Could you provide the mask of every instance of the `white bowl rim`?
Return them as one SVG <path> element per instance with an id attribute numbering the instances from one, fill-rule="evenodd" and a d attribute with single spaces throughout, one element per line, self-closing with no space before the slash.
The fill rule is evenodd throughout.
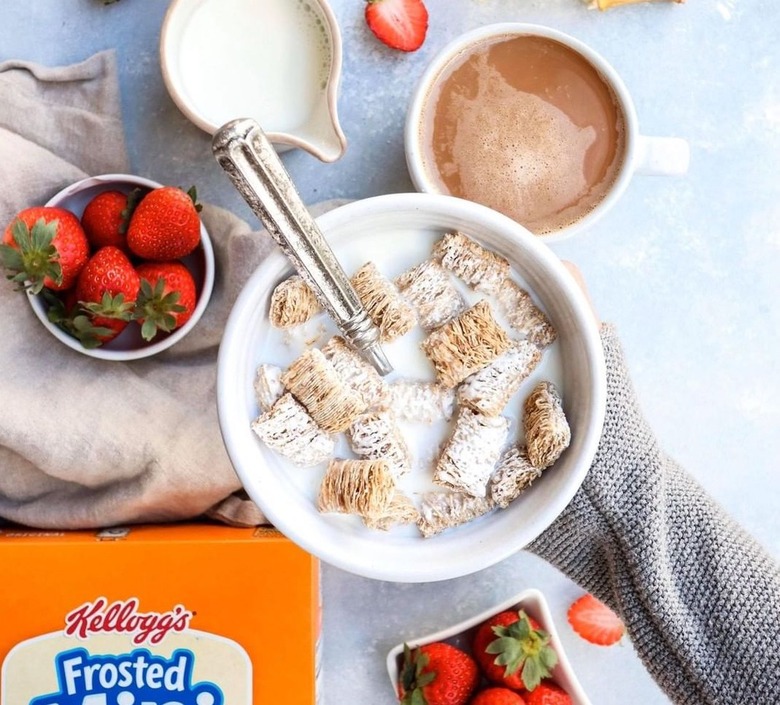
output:
<path id="1" fill-rule="evenodd" d="M 219 351 L 217 375 L 217 403 L 220 428 L 229 457 L 244 487 L 272 524 L 294 542 L 331 565 L 365 577 L 400 582 L 430 582 L 458 577 L 490 566 L 522 549 L 550 525 L 571 500 L 587 474 L 599 442 L 606 405 L 606 376 L 603 351 L 597 327 L 585 296 L 569 272 L 551 250 L 527 230 L 506 216 L 474 202 L 446 195 L 419 193 L 400 193 L 376 196 L 348 203 L 320 216 L 317 221 L 326 236 L 342 224 L 382 212 L 420 211 L 464 218 L 523 239 L 545 270 L 563 291 L 581 334 L 583 345 L 594 373 L 591 395 L 592 422 L 582 436 L 581 453 L 576 465 L 576 471 L 566 486 L 567 492 L 558 494 L 545 513 L 544 519 L 526 526 L 523 539 L 508 540 L 464 555 L 457 553 L 458 562 L 446 564 L 407 560 L 401 568 L 389 561 L 374 561 L 370 566 L 354 558 L 350 548 L 362 548 L 363 538 L 350 535 L 348 542 L 328 542 L 334 532 L 327 527 L 316 537 L 300 533 L 280 506 L 253 492 L 251 485 L 257 479 L 257 466 L 244 460 L 234 449 L 249 426 L 245 419 L 234 419 L 240 406 L 231 395 L 231 378 L 236 368 L 230 360 L 241 354 L 240 337 L 247 324 L 246 320 L 267 287 L 270 273 L 284 256 L 280 251 L 272 252 L 249 278 L 234 304 L 227 321 Z M 434 546 L 438 536 L 419 544 Z"/>
<path id="2" fill-rule="evenodd" d="M 522 607 L 530 613 L 550 635 L 551 644 L 560 658 L 556 668 L 563 672 L 567 682 L 561 685 L 574 700 L 574 705 L 592 705 L 580 683 L 564 649 L 548 604 L 542 592 L 535 588 L 528 588 L 520 593 L 458 623 L 434 632 L 407 640 L 393 647 L 388 653 L 386 660 L 386 666 L 392 685 L 396 689 L 400 673 L 397 666 L 398 658 L 403 653 L 404 643 L 412 648 L 436 642 L 443 641 L 477 626 L 491 617 L 506 610 Z"/>
<path id="3" fill-rule="evenodd" d="M 128 361 L 146 358 L 157 354 L 171 347 L 191 331 L 201 318 L 209 302 L 213 289 L 215 274 L 215 261 L 212 242 L 205 226 L 201 220 L 201 243 L 204 259 L 203 285 L 197 303 L 189 320 L 182 326 L 160 340 L 132 350 L 115 350 L 99 347 L 90 349 L 85 347 L 75 338 L 48 320 L 46 305 L 39 296 L 28 293 L 28 300 L 35 315 L 48 330 L 59 340 L 71 349 L 94 358 L 111 361 Z M 132 185 L 152 189 L 160 188 L 164 185 L 144 177 L 127 174 L 114 173 L 87 177 L 60 190 L 46 202 L 45 206 L 60 207 L 63 200 L 78 193 L 83 190 L 97 186 L 116 184 Z"/>

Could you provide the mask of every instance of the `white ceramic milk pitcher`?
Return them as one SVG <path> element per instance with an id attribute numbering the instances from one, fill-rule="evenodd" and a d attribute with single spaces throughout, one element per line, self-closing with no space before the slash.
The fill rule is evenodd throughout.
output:
<path id="1" fill-rule="evenodd" d="M 294 148 L 304 149 L 323 161 L 334 162 L 345 152 L 346 140 L 338 120 L 337 104 L 342 58 L 342 40 L 336 19 L 326 0 L 172 0 L 163 23 L 160 44 L 161 67 L 165 84 L 176 105 L 198 127 L 213 135 L 224 124 L 236 118 L 251 118 L 257 121 L 278 151 Z"/>

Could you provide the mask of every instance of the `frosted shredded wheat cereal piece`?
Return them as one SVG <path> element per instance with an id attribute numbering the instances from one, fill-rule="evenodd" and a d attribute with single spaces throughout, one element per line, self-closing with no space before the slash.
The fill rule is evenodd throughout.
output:
<path id="1" fill-rule="evenodd" d="M 443 386 L 437 383 L 399 379 L 388 386 L 390 407 L 399 419 L 431 425 L 435 421 L 451 419 L 454 411 L 455 399 L 455 393 L 454 389 Z"/>
<path id="2" fill-rule="evenodd" d="M 456 419 L 455 427 L 438 460 L 433 477 L 434 483 L 477 497 L 485 497 L 487 492 L 487 484 L 502 450 L 508 431 L 509 419 L 502 416 L 487 417 L 466 408 L 461 408 Z"/>
<path id="3" fill-rule="evenodd" d="M 349 429 L 348 434 L 351 448 L 359 457 L 367 459 L 381 459 L 386 460 L 396 479 L 409 472 L 412 466 L 411 456 L 403 435 L 397 425 L 394 414 L 389 410 L 361 414 L 355 419 Z"/>
<path id="4" fill-rule="evenodd" d="M 356 417 L 366 409 L 366 405 L 362 399 L 342 382 L 336 370 L 319 349 L 311 348 L 298 357 L 282 375 L 281 380 L 284 385 L 307 410 L 312 417 L 322 429 L 330 433 L 345 431 Z"/>
<path id="5" fill-rule="evenodd" d="M 254 382 L 254 388 L 256 400 L 260 409 L 265 412 L 269 411 L 273 405 L 284 393 L 284 386 L 281 382 L 282 369 L 277 366 L 268 364 L 260 364 L 257 369 Z"/>
<path id="6" fill-rule="evenodd" d="M 490 488 L 489 495 L 493 502 L 501 508 L 505 508 L 515 499 L 536 479 L 542 474 L 542 470 L 533 466 L 529 461 L 525 447 L 512 447 L 502 456 L 490 480 Z"/>
<path id="7" fill-rule="evenodd" d="M 426 331 L 437 328 L 461 313 L 466 307 L 465 300 L 452 281 L 448 272 L 433 260 L 427 260 L 396 278 L 395 282 L 401 292 L 415 307 L 420 324 Z"/>
<path id="8" fill-rule="evenodd" d="M 302 405 L 295 400 L 291 394 L 287 393 L 274 403 L 270 410 L 260 416 L 251 424 L 251 428 L 267 446 L 296 465 L 307 467 L 319 464 L 333 455 L 335 443 L 332 437 L 320 429 Z"/>
<path id="9" fill-rule="evenodd" d="M 509 348 L 511 342 L 505 331 L 495 320 L 488 302 L 483 300 L 478 303 L 451 321 L 430 333 L 421 345 L 424 351 L 433 364 L 439 382 L 448 387 L 454 387 L 470 375 L 484 368 Z"/>
<path id="10" fill-rule="evenodd" d="M 318 512 L 333 512 L 359 514 L 363 517 L 371 518 L 385 515 L 395 493 L 395 481 L 387 463 L 381 460 L 332 459 L 329 464 L 320 486 L 317 504 Z"/>
<path id="11" fill-rule="evenodd" d="M 500 309 L 507 319 L 512 328 L 526 335 L 529 340 L 541 348 L 548 346 L 556 339 L 557 333 L 544 312 L 535 305 L 529 293 L 512 280 L 507 279 L 501 285 L 497 294 Z"/>
<path id="12" fill-rule="evenodd" d="M 457 390 L 459 403 L 487 416 L 494 416 L 501 413 L 509 400 L 517 391 L 522 383 L 540 362 L 542 355 L 538 348 L 530 342 L 522 340 L 513 342 L 507 351 L 483 369 L 466 378 Z"/>
<path id="13" fill-rule="evenodd" d="M 368 407 L 385 405 L 388 393 L 388 385 L 372 365 L 362 358 L 360 354 L 351 348 L 341 336 L 333 336 L 322 349 L 322 353 L 331 363 L 343 382 L 361 397 Z"/>
<path id="14" fill-rule="evenodd" d="M 385 531 L 389 530 L 393 526 L 399 524 L 409 524 L 416 523 L 420 517 L 419 511 L 414 504 L 411 499 L 400 491 L 396 491 L 393 496 L 389 505 L 385 511 L 376 515 L 364 517 L 364 524 L 369 528 Z"/>
<path id="15" fill-rule="evenodd" d="M 320 306 L 313 292 L 300 276 L 294 275 L 276 285 L 272 293 L 270 305 L 269 318 L 272 326 L 279 328 L 288 328 L 303 324 L 309 320 L 320 311 Z"/>
<path id="16" fill-rule="evenodd" d="M 533 466 L 543 470 L 553 464 L 570 443 L 571 439 L 570 427 L 564 413 L 561 398 L 555 386 L 550 382 L 541 382 L 531 391 L 524 404 L 523 424 L 528 457 Z"/>
<path id="17" fill-rule="evenodd" d="M 352 278 L 351 282 L 370 317 L 380 331 L 380 341 L 391 341 L 407 333 L 416 324 L 416 315 L 414 310 L 401 294 L 391 280 L 382 275 L 373 262 L 368 262 L 361 267 Z"/>
<path id="18" fill-rule="evenodd" d="M 434 258 L 440 260 L 443 267 L 453 272 L 467 284 L 474 289 L 490 294 L 496 294 L 502 281 L 510 276 L 510 264 L 505 258 L 485 248 L 459 231 L 445 234 L 434 246 L 433 253 Z"/>
<path id="19" fill-rule="evenodd" d="M 495 507 L 490 499 L 474 497 L 466 494 L 455 492 L 430 492 L 423 496 L 420 509 L 420 518 L 417 523 L 418 528 L 425 538 L 432 536 L 446 529 L 462 525 L 491 511 Z"/>

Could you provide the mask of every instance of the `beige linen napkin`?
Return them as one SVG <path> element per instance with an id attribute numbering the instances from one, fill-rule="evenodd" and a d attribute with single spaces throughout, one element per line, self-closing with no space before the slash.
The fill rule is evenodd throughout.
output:
<path id="1" fill-rule="evenodd" d="M 179 520 L 207 513 L 228 523 L 250 525 L 264 522 L 262 515 L 239 491 L 240 484 L 224 448 L 218 426 L 215 397 L 217 350 L 225 321 L 241 285 L 273 245 L 269 237 L 252 232 L 247 224 L 224 210 L 207 206 L 201 214 L 214 242 L 218 273 L 211 302 L 199 324 L 176 346 L 153 358 L 126 363 L 92 359 L 61 344 L 40 324 L 22 294 L 0 280 L 0 457 L 0 517 L 31 526 L 45 528 L 99 527 L 126 523 Z M 0 223 L 3 227 L 24 207 L 41 204 L 63 187 L 85 176 L 128 171 L 121 117 L 114 53 L 102 52 L 77 65 L 53 69 L 18 61 L 0 63 Z M 323 204 L 315 213 L 336 204 Z"/>

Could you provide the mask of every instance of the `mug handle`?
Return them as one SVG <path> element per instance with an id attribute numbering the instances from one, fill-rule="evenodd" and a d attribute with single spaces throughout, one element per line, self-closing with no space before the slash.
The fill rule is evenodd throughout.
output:
<path id="1" fill-rule="evenodd" d="M 656 137 L 640 135 L 637 140 L 635 168 L 637 173 L 649 175 L 682 175 L 687 173 L 690 160 L 690 147 L 686 140 L 676 137 Z"/>

